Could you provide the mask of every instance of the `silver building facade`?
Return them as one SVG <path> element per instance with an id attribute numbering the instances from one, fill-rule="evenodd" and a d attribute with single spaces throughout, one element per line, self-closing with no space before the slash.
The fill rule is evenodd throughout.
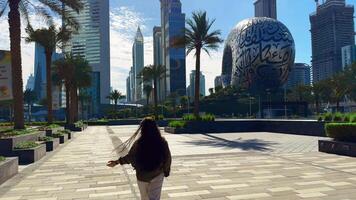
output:
<path id="1" fill-rule="evenodd" d="M 82 0 L 84 7 L 82 11 L 78 14 L 75 12 L 69 10 L 77 19 L 80 25 L 79 33 L 74 35 L 67 49 L 69 51 L 75 56 L 80 56 L 86 59 L 92 67 L 93 72 L 92 77 L 92 85 L 87 91 L 92 98 L 91 100 L 93 108 L 92 109 L 93 114 L 98 114 L 100 105 L 110 103 L 106 97 L 110 95 L 110 87 L 111 83 L 110 76 L 110 38 L 109 9 L 109 0 Z"/>

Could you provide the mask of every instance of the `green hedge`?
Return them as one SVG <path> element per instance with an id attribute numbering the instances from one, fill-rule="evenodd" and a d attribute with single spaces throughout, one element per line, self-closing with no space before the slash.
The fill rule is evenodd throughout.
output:
<path id="1" fill-rule="evenodd" d="M 325 125 L 325 129 L 327 136 L 335 139 L 340 141 L 355 142 L 356 142 L 356 123 L 330 123 Z"/>
<path id="2" fill-rule="evenodd" d="M 184 128 L 185 127 L 187 122 L 185 121 L 173 121 L 169 122 L 168 126 L 174 128 Z"/>
<path id="3" fill-rule="evenodd" d="M 184 115 L 182 119 L 185 121 L 215 121 L 215 116 L 211 114 L 205 114 L 201 116 L 198 116 L 198 117 L 192 114 L 187 114 L 189 115 Z"/>
<path id="4" fill-rule="evenodd" d="M 46 136 L 45 137 L 41 137 L 40 136 L 39 141 L 49 142 L 54 140 L 53 139 L 55 138 Z"/>
<path id="5" fill-rule="evenodd" d="M 318 116 L 318 121 L 330 122 L 351 123 L 356 123 L 356 113 L 342 113 L 339 112 L 335 113 L 325 113 L 322 115 Z"/>
<path id="6" fill-rule="evenodd" d="M 64 133 L 60 131 L 57 132 L 52 134 L 52 137 L 55 138 L 59 138 L 65 135 L 64 134 Z"/>
<path id="7" fill-rule="evenodd" d="M 19 130 L 7 129 L 6 131 L 0 132 L 0 138 L 7 138 L 17 136 L 31 134 L 36 132 L 38 130 L 34 129 L 29 129 Z"/>
<path id="8" fill-rule="evenodd" d="M 24 141 L 26 142 L 21 142 L 16 145 L 15 148 L 16 149 L 31 149 L 36 147 L 40 145 L 39 144 L 33 141 Z"/>
<path id="9" fill-rule="evenodd" d="M 6 158 L 2 156 L 0 156 L 0 162 L 6 161 L 5 160 Z"/>

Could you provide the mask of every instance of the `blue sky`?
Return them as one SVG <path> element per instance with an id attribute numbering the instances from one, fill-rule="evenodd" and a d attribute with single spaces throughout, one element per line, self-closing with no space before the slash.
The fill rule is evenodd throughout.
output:
<path id="1" fill-rule="evenodd" d="M 278 19 L 286 25 L 290 30 L 295 40 L 296 46 L 296 62 L 302 62 L 310 64 L 311 56 L 311 43 L 309 15 L 316 10 L 314 0 L 277 0 Z M 209 18 L 216 18 L 214 29 L 220 29 L 222 32 L 222 36 L 225 40 L 230 30 L 241 20 L 254 16 L 254 11 L 253 0 L 181 0 L 183 5 L 183 10 L 187 15 L 188 18 L 194 10 L 203 10 L 207 11 Z M 146 38 L 152 37 L 152 28 L 156 25 L 160 25 L 160 5 L 159 0 L 121 0 L 119 1 L 112 1 L 112 7 L 125 7 L 139 14 L 140 18 L 142 18 L 143 33 Z M 207 75 L 206 81 L 207 89 L 213 86 L 214 77 L 221 72 L 220 64 L 222 55 L 221 50 L 211 57 L 213 58 L 205 57 L 204 58 L 202 71 Z M 189 72 L 194 66 L 193 58 L 187 58 L 187 71 Z M 355 4 L 356 0 L 347 0 L 347 4 Z M 149 50 L 149 44 L 147 44 L 150 40 L 145 42 L 145 48 Z M 149 58 L 145 58 L 145 63 L 150 62 Z M 148 52 L 147 56 L 151 56 Z"/>
<path id="2" fill-rule="evenodd" d="M 132 63 L 131 49 L 137 27 L 141 26 L 145 41 L 145 66 L 153 63 L 153 45 L 152 32 L 153 26 L 160 25 L 160 4 L 159 0 L 110 0 L 110 27 L 111 41 L 110 45 L 111 51 L 111 83 L 112 87 L 126 93 L 126 78 Z M 296 46 L 296 62 L 301 62 L 310 63 L 311 57 L 311 47 L 309 14 L 315 11 L 315 4 L 314 0 L 277 0 L 278 19 L 284 23 L 290 30 L 295 40 Z M 226 38 L 232 28 L 240 21 L 254 16 L 253 0 L 181 0 L 183 5 L 183 11 L 189 18 L 193 11 L 200 10 L 204 10 L 208 12 L 208 17 L 217 19 L 213 28 L 222 30 L 222 38 Z M 221 73 L 222 52 L 223 43 L 220 50 L 211 54 L 211 57 L 204 55 L 202 57 L 202 71 L 206 77 L 206 91 L 210 88 L 214 86 L 214 78 Z M 34 45 L 22 42 L 23 71 L 24 85 L 29 75 L 33 73 Z M 6 18 L 1 18 L 0 23 L 0 42 L 0 49 L 9 49 L 8 25 Z M 187 78 L 194 67 L 195 60 L 193 56 L 187 56 Z M 356 0 L 346 0 L 347 4 L 356 5 Z M 24 32 L 22 36 L 26 36 Z M 32 20 L 36 23 L 38 21 Z"/>

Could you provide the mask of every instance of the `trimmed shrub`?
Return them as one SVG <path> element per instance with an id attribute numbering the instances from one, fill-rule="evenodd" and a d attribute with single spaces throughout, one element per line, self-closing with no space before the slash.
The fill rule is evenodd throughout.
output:
<path id="1" fill-rule="evenodd" d="M 39 144 L 33 141 L 24 141 L 26 142 L 21 142 L 16 145 L 15 148 L 16 149 L 31 149 L 36 147 L 40 145 Z"/>
<path id="2" fill-rule="evenodd" d="M 342 114 L 338 112 L 334 114 L 333 118 L 333 122 L 342 122 L 343 120 L 343 114 Z"/>
<path id="3" fill-rule="evenodd" d="M 211 114 L 206 114 L 202 116 L 201 115 L 201 120 L 204 121 L 215 121 L 215 116 Z"/>
<path id="4" fill-rule="evenodd" d="M 356 123 L 356 113 L 351 113 L 350 116 L 350 122 L 352 123 Z"/>
<path id="5" fill-rule="evenodd" d="M 78 128 L 83 128 L 84 126 L 84 125 L 83 121 L 79 121 L 73 124 Z"/>
<path id="6" fill-rule="evenodd" d="M 324 116 L 324 121 L 329 122 L 331 122 L 333 118 L 332 113 L 325 113 Z"/>
<path id="7" fill-rule="evenodd" d="M 18 130 L 8 129 L 3 132 L 0 132 L 0 138 L 7 138 L 17 136 L 31 134 L 37 131 L 34 129 L 30 129 Z"/>
<path id="8" fill-rule="evenodd" d="M 6 161 L 5 160 L 6 158 L 2 156 L 0 156 L 0 162 Z"/>
<path id="9" fill-rule="evenodd" d="M 327 136 L 335 139 L 335 140 L 351 142 L 356 142 L 356 123 L 330 123 L 325 125 L 325 129 Z"/>
<path id="10" fill-rule="evenodd" d="M 322 122 L 323 120 L 323 116 L 318 116 L 318 120 L 317 118 L 318 122 Z"/>
<path id="11" fill-rule="evenodd" d="M 196 117 L 195 115 L 191 114 L 187 115 L 184 115 L 182 119 L 185 121 L 215 121 L 215 116 L 211 114 L 205 114 L 201 116 Z"/>
<path id="12" fill-rule="evenodd" d="M 350 122 L 350 115 L 349 114 L 345 114 L 343 118 L 343 122 L 348 123 Z"/>
<path id="13" fill-rule="evenodd" d="M 64 133 L 60 131 L 57 132 L 52 134 L 52 137 L 55 138 L 59 138 L 65 135 L 64 134 Z"/>
<path id="14" fill-rule="evenodd" d="M 174 128 L 184 128 L 186 126 L 186 122 L 184 121 L 173 121 L 169 122 L 168 126 Z"/>
<path id="15" fill-rule="evenodd" d="M 40 136 L 39 141 L 49 142 L 54 140 L 53 139 L 55 138 L 46 136 L 45 137 L 41 137 Z"/>

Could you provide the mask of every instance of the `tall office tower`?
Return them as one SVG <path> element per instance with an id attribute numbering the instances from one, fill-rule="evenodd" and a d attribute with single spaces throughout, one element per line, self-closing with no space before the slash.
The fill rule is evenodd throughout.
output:
<path id="1" fill-rule="evenodd" d="M 80 24 L 80 28 L 77 34 L 74 35 L 67 48 L 66 51 L 70 52 L 75 56 L 80 56 L 86 59 L 92 67 L 93 72 L 92 77 L 92 82 L 91 87 L 86 91 L 91 95 L 92 108 L 93 114 L 100 114 L 100 104 L 110 104 L 109 99 L 105 98 L 110 94 L 110 39 L 109 12 L 109 0 L 82 0 L 84 7 L 82 11 L 78 14 L 75 12 L 68 9 Z"/>
<path id="2" fill-rule="evenodd" d="M 193 101 L 195 94 L 195 70 L 192 70 L 189 77 L 190 77 L 190 84 L 187 89 L 187 94 Z M 200 95 L 205 96 L 205 76 L 200 71 L 200 85 L 199 89 L 200 91 Z"/>
<path id="3" fill-rule="evenodd" d="M 162 55 L 162 32 L 161 27 L 154 27 L 153 30 L 153 55 L 154 65 L 156 66 L 161 65 L 163 64 Z M 163 97 L 165 87 L 164 86 L 165 81 L 164 80 L 165 77 L 163 76 L 158 80 L 157 85 L 158 85 L 157 89 L 158 97 L 158 101 L 162 101 L 164 99 L 164 95 Z"/>
<path id="4" fill-rule="evenodd" d="M 126 80 L 126 101 L 127 103 L 131 102 L 131 97 L 130 99 L 131 95 L 131 91 L 130 84 L 131 86 L 130 81 L 130 75 L 129 75 Z"/>
<path id="5" fill-rule="evenodd" d="M 356 45 L 347 45 L 349 46 L 342 47 L 342 69 L 344 69 L 349 66 L 356 62 Z"/>
<path id="6" fill-rule="evenodd" d="M 134 86 L 134 97 L 133 101 L 136 102 L 140 101 L 144 98 L 143 91 L 143 84 L 139 76 L 141 72 L 144 67 L 144 40 L 140 27 L 138 27 L 134 42 L 132 49 L 133 63 Z"/>
<path id="7" fill-rule="evenodd" d="M 181 95 L 185 95 L 186 87 L 186 55 L 185 48 L 175 48 L 171 46 L 175 38 L 184 36 L 185 20 L 185 15 L 182 11 L 181 7 L 182 5 L 180 0 L 160 0 L 161 4 L 161 16 L 162 38 L 162 50 L 163 48 L 162 56 L 162 63 L 166 68 L 167 71 L 165 77 L 165 94 L 162 95 L 166 97 L 171 93 L 175 92 Z"/>
<path id="8" fill-rule="evenodd" d="M 28 78 L 27 80 L 26 89 L 33 90 L 34 90 L 35 80 L 35 78 L 32 73 Z"/>
<path id="9" fill-rule="evenodd" d="M 46 60 L 45 51 L 44 47 L 37 43 L 35 43 L 35 49 L 34 70 L 34 91 L 36 94 L 38 100 L 41 100 L 46 98 L 46 87 L 47 83 L 46 74 Z M 52 61 L 54 61 L 59 59 L 64 55 L 54 52 L 52 56 Z"/>
<path id="10" fill-rule="evenodd" d="M 133 67 L 131 67 L 129 72 L 129 76 L 130 82 L 129 82 L 130 98 L 129 96 L 130 101 L 129 101 L 130 103 L 134 102 L 135 88 L 134 84 L 135 84 L 134 70 Z"/>
<path id="11" fill-rule="evenodd" d="M 214 88 L 221 87 L 223 86 L 222 81 L 222 77 L 220 76 L 216 76 L 214 82 Z"/>
<path id="12" fill-rule="evenodd" d="M 311 66 L 307 65 L 309 64 L 301 63 L 295 63 L 292 67 L 286 84 L 286 88 L 288 89 L 292 89 L 297 86 L 302 85 L 311 85 Z"/>
<path id="13" fill-rule="evenodd" d="M 317 4 L 317 11 L 310 15 L 311 28 L 312 50 L 313 82 L 317 82 L 331 76 L 342 69 L 341 48 L 348 45 L 355 45 L 354 30 L 354 22 L 353 18 L 354 10 L 353 6 L 346 5 L 345 0 L 326 0 L 326 2 L 322 4 Z"/>
<path id="14" fill-rule="evenodd" d="M 266 17 L 270 18 L 277 19 L 277 9 L 276 0 L 257 0 L 254 2 L 255 10 L 255 17 Z"/>

